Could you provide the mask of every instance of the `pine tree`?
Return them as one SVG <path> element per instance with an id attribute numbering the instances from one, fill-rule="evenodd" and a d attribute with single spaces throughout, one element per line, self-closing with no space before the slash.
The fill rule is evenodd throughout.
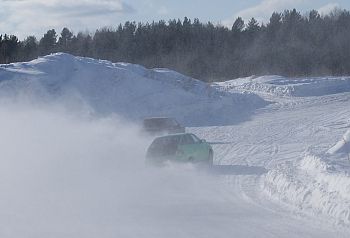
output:
<path id="1" fill-rule="evenodd" d="M 245 26 L 244 20 L 240 17 L 238 17 L 235 21 L 232 26 L 231 31 L 236 34 L 239 33 L 241 33 L 243 30 Z"/>
<path id="2" fill-rule="evenodd" d="M 62 51 L 66 52 L 70 52 L 70 48 L 69 47 L 71 43 L 73 37 L 73 33 L 67 28 L 65 26 L 62 31 L 58 41 L 59 50 Z"/>
<path id="3" fill-rule="evenodd" d="M 51 53 L 56 52 L 57 48 L 56 49 L 57 38 L 56 31 L 53 29 L 49 30 L 45 33 L 43 37 L 40 41 L 39 46 L 40 54 L 42 55 L 46 55 Z"/>

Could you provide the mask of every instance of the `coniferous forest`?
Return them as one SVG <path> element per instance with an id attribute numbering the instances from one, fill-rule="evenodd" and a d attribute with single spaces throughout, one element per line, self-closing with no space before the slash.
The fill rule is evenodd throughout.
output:
<path id="1" fill-rule="evenodd" d="M 113 62 L 121 61 L 140 64 L 150 68 L 159 67 L 166 67 L 205 81 L 214 81 L 245 76 L 273 74 L 290 76 L 350 75 L 350 12 L 346 10 L 336 9 L 327 15 L 320 15 L 315 9 L 306 14 L 302 14 L 294 9 L 278 13 L 274 12 L 267 23 L 261 24 L 253 18 L 245 23 L 242 18 L 238 17 L 230 28 L 209 22 L 203 23 L 196 19 L 183 19 L 145 23 L 127 22 L 113 28 L 101 28 L 92 33 L 80 32 L 75 34 L 66 27 L 59 33 L 54 29 L 48 30 L 40 40 L 30 35 L 21 42 L 16 36 L 4 34 L 0 36 L 0 63 L 7 63 L 32 60 L 40 56 L 56 52 L 64 52 L 76 55 L 109 60 Z"/>

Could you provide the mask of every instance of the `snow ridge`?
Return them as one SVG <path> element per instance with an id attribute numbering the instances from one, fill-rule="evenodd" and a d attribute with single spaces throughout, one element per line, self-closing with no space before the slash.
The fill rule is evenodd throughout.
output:
<path id="1" fill-rule="evenodd" d="M 228 81 L 221 83 L 217 83 L 217 85 L 223 87 L 227 91 L 237 90 L 244 91 L 244 90 L 259 93 L 268 94 L 276 96 L 289 97 L 300 97 L 321 96 L 325 95 L 341 93 L 346 92 L 350 92 L 350 77 L 328 77 L 306 78 L 288 78 L 280 76 L 275 76 L 274 75 L 270 76 L 251 77 L 236 79 Z"/>
<path id="2" fill-rule="evenodd" d="M 224 92 L 206 83 L 167 69 L 147 69 L 139 65 L 124 63 L 113 63 L 108 61 L 74 56 L 63 53 L 58 53 L 45 56 L 27 63 L 18 63 L 0 66 L 0 96 L 7 98 L 12 95 L 21 96 L 26 95 L 27 97 L 40 95 L 38 100 L 55 100 L 63 98 L 85 103 L 95 112 L 102 114 L 115 113 L 127 119 L 136 120 L 151 116 L 168 116 L 175 117 L 181 122 L 189 126 L 234 124 L 247 119 L 254 110 L 268 104 L 262 98 L 253 93 Z"/>
<path id="3" fill-rule="evenodd" d="M 281 165 L 277 168 L 270 171 L 263 179 L 262 185 L 265 192 L 272 198 L 280 200 L 297 208 L 302 211 L 309 212 L 326 217 L 330 217 L 336 224 L 350 224 L 350 176 L 347 172 L 339 170 L 326 161 L 327 160 L 315 155 L 306 155 L 303 159 L 294 165 L 288 163 Z"/>
<path id="4" fill-rule="evenodd" d="M 348 130 L 344 135 L 340 141 L 326 152 L 331 155 L 340 154 L 348 154 L 349 157 L 350 151 L 350 130 Z"/>

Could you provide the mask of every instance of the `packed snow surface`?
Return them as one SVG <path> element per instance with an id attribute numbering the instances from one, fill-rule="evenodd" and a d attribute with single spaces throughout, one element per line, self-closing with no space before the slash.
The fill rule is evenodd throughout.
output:
<path id="1" fill-rule="evenodd" d="M 260 178 L 260 191 L 271 200 L 285 205 L 295 212 L 302 214 L 310 214 L 314 216 L 344 227 L 348 227 L 350 223 L 350 152 L 349 148 L 350 106 L 350 78 L 336 78 L 332 77 L 305 79 L 291 79 L 277 76 L 256 77 L 245 78 L 218 83 L 214 86 L 225 91 L 236 92 L 242 90 L 247 90 L 253 92 L 274 103 L 262 109 L 257 110 L 255 117 L 251 120 L 232 127 L 223 127 L 209 128 L 204 134 L 201 129 L 197 132 L 203 135 L 210 135 L 212 141 L 231 141 L 232 146 L 218 145 L 220 163 L 229 164 L 246 164 L 250 166 L 265 166 L 269 171 Z"/>
<path id="2" fill-rule="evenodd" d="M 338 143 L 328 150 L 328 153 L 332 155 L 337 154 L 345 154 L 345 155 L 350 153 L 350 130 L 348 130 L 341 139 Z"/>
<path id="3" fill-rule="evenodd" d="M 350 115 L 350 77 L 288 78 L 277 76 L 249 77 L 211 84 L 207 84 L 167 69 L 147 69 L 138 65 L 97 60 L 58 53 L 27 62 L 0 66 L 0 142 L 2 146 L 0 160 L 0 212 L 0 237 L 7 237 L 223 237 L 350 237 L 350 163 L 349 159 Z M 144 162 L 145 150 L 153 138 L 143 136 L 138 125 L 142 118 L 150 116 L 173 116 L 187 126 L 187 130 L 212 143 L 215 166 L 208 170 L 201 170 L 190 164 L 176 165 L 171 163 L 162 169 L 145 167 Z"/>
<path id="4" fill-rule="evenodd" d="M 350 77 L 335 77 L 313 78 L 287 78 L 279 76 L 264 76 L 260 77 L 250 77 L 228 81 L 221 83 L 216 84 L 222 87 L 226 90 L 236 89 L 241 90 L 275 95 L 282 96 L 292 96 L 299 97 L 318 96 L 341 93 L 342 92 L 350 92 Z"/>

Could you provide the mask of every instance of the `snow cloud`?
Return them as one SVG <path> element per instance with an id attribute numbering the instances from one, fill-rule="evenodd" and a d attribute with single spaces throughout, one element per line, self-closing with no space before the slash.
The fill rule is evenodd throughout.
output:
<path id="1" fill-rule="evenodd" d="M 0 237 L 73 237 L 77 238 L 96 237 L 178 237 L 178 226 L 187 227 L 192 234 L 192 227 L 186 218 L 202 210 L 210 203 L 217 205 L 221 200 L 217 195 L 220 191 L 217 187 L 217 181 L 205 173 L 200 174 L 191 166 L 178 167 L 174 165 L 164 169 L 145 167 L 144 161 L 145 151 L 150 142 L 150 138 L 142 138 L 137 127 L 114 116 L 102 117 L 94 117 L 68 110 L 60 104 L 40 104 L 24 102 L 19 98 L 13 100 L 0 98 L 0 142 L 2 146 L 0 162 L 0 188 L 2 192 L 0 208 L 4 215 L 0 217 Z M 183 209 L 180 204 L 185 204 Z"/>
<path id="2" fill-rule="evenodd" d="M 74 1 L 66 0 L 0 0 L 1 8 L 0 13 L 2 16 L 6 16 L 0 24 L 0 29 L 13 34 L 19 35 L 20 38 L 25 36 L 22 32 L 31 32 L 36 35 L 40 35 L 50 28 L 56 28 L 57 30 L 66 26 L 77 30 L 92 29 L 108 25 L 115 24 L 120 15 L 134 13 L 135 11 L 133 7 L 121 0 L 76 0 Z"/>

